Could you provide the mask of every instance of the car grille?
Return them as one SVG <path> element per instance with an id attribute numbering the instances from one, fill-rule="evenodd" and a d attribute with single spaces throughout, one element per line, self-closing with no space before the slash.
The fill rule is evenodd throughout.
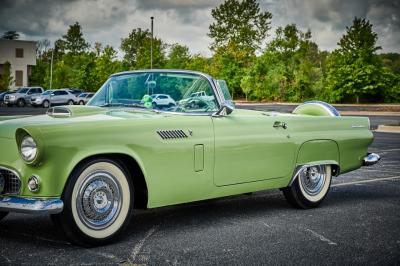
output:
<path id="1" fill-rule="evenodd" d="M 11 97 L 7 95 L 3 98 L 5 99 L 9 99 Z"/>
<path id="2" fill-rule="evenodd" d="M 13 171 L 4 168 L 0 168 L 0 193 L 1 195 L 6 194 L 19 194 L 21 187 L 21 181 L 18 175 Z"/>

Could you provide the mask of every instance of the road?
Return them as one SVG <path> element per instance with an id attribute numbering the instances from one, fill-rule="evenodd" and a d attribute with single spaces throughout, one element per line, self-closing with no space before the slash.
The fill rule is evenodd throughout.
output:
<path id="1" fill-rule="evenodd" d="M 97 264 L 112 265 L 123 264 L 142 265 L 258 265 L 262 264 L 311 265 L 396 265 L 400 264 L 400 134 L 374 132 L 375 139 L 369 150 L 383 156 L 379 164 L 333 178 L 333 186 L 321 207 L 309 210 L 294 209 L 288 205 L 279 190 L 273 190 L 256 193 L 144 211 L 137 211 L 135 217 L 123 238 L 117 243 L 102 247 L 87 249 L 74 246 L 68 243 L 60 232 L 52 224 L 49 217 L 41 215 L 35 216 L 20 214 L 12 214 L 0 223 L 0 265 L 15 264 L 34 264 L 38 265 L 51 264 Z M 400 117 L 380 117 L 372 116 L 371 120 L 373 127 L 384 121 L 399 121 Z"/>

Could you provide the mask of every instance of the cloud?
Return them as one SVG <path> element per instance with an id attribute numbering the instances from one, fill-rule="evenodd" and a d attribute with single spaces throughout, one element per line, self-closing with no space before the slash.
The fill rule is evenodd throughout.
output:
<path id="1" fill-rule="evenodd" d="M 139 27 L 146 29 L 150 28 L 150 17 L 155 16 L 155 35 L 170 43 L 181 43 L 187 45 L 193 53 L 201 53 L 205 55 L 211 55 L 208 47 L 212 41 L 207 37 L 208 27 L 213 21 L 210 10 L 224 1 L 222 0 L 118 0 L 114 1 L 102 0 L 1 0 L 0 15 L 2 19 L 0 26 L 0 32 L 15 30 L 22 33 L 22 37 L 28 39 L 40 39 L 47 38 L 53 41 L 59 38 L 66 33 L 68 26 L 77 21 L 82 25 L 84 35 L 92 44 L 97 41 L 119 48 L 121 38 L 126 37 L 132 29 Z M 382 46 L 385 52 L 391 51 L 400 52 L 400 1 L 395 0 L 261 0 L 260 5 L 262 10 L 270 11 L 273 15 L 272 24 L 273 28 L 295 22 L 302 30 L 311 29 L 314 41 L 323 49 L 330 50 L 335 49 L 340 36 L 345 33 L 346 26 L 350 26 L 355 16 L 364 17 L 371 21 L 379 37 L 378 44 Z"/>

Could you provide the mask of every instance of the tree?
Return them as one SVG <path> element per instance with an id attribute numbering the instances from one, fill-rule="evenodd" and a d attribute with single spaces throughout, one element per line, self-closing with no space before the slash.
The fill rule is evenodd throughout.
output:
<path id="1" fill-rule="evenodd" d="M 234 43 L 238 48 L 248 50 L 254 52 L 265 38 L 270 27 L 272 14 L 268 12 L 261 12 L 259 5 L 256 0 L 245 0 L 241 1 L 237 0 L 226 0 L 225 2 L 211 11 L 211 15 L 216 21 L 209 26 L 209 32 L 208 36 L 214 40 L 211 46 L 212 50 L 217 50 L 218 48 L 225 47 L 230 43 Z"/>
<path id="2" fill-rule="evenodd" d="M 176 43 L 170 47 L 170 50 L 168 56 L 168 60 L 166 66 L 166 68 L 173 69 L 185 69 L 188 64 L 190 60 L 190 55 L 188 46 L 184 46 Z"/>
<path id="3" fill-rule="evenodd" d="M 63 35 L 63 36 L 59 44 L 60 47 L 64 50 L 73 54 L 76 54 L 86 52 L 87 50 L 90 46 L 88 42 L 84 39 L 81 26 L 77 21 L 75 24 L 69 26 L 69 28 L 66 35 Z"/>
<path id="4" fill-rule="evenodd" d="M 95 59 L 95 65 L 92 72 L 93 78 L 93 82 L 88 90 L 95 91 L 100 88 L 101 85 L 108 79 L 111 74 L 122 71 L 122 63 L 117 60 L 117 53 L 114 48 L 110 46 L 106 46 Z"/>
<path id="5" fill-rule="evenodd" d="M 352 26 L 346 28 L 346 32 L 341 38 L 337 45 L 341 46 L 333 52 L 329 57 L 327 81 L 327 88 L 329 92 L 331 101 L 351 101 L 355 100 L 358 104 L 360 98 L 367 101 L 372 100 L 383 100 L 388 80 L 384 78 L 382 64 L 380 59 L 375 52 L 381 48 L 375 45 L 378 38 L 376 33 L 372 29 L 372 24 L 364 19 L 354 18 Z"/>
<path id="6" fill-rule="evenodd" d="M 147 30 L 143 30 L 140 28 L 136 28 L 138 29 L 133 29 L 129 34 L 127 38 L 122 38 L 121 41 L 121 49 L 124 53 L 124 63 L 128 66 L 133 68 L 136 64 L 139 51 L 145 44 L 145 40 L 151 38 L 151 33 Z M 150 47 L 147 48 L 150 49 Z"/>
<path id="7" fill-rule="evenodd" d="M 1 38 L 4 39 L 12 40 L 16 40 L 19 39 L 20 35 L 18 32 L 14 31 L 8 31 L 4 32 L 4 33 Z"/>
<path id="8" fill-rule="evenodd" d="M 11 75 L 11 65 L 7 60 L 3 65 L 3 73 L 4 74 L 0 75 L 0 91 L 4 91 L 8 90 L 13 81 L 13 79 Z"/>

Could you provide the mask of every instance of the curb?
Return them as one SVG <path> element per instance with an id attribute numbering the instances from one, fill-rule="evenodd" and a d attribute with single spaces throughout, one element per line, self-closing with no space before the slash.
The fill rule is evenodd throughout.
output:
<path id="1" fill-rule="evenodd" d="M 400 126 L 393 126 L 379 125 L 377 129 L 376 128 L 375 132 L 394 133 L 400 133 Z"/>

